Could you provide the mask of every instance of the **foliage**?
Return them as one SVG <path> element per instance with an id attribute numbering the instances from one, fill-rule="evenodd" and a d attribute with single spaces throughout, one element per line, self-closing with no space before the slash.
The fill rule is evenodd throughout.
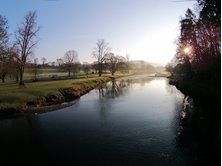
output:
<path id="1" fill-rule="evenodd" d="M 189 75 L 189 78 L 198 78 L 200 82 L 204 82 L 215 86 L 220 89 L 221 67 L 221 11 L 219 1 L 215 0 L 198 0 L 199 9 L 198 18 L 189 8 L 187 11 L 184 18 L 180 21 L 180 36 L 178 42 L 178 46 L 177 53 L 171 63 L 167 67 L 171 72 L 173 76 L 182 77 L 185 79 L 184 75 Z"/>

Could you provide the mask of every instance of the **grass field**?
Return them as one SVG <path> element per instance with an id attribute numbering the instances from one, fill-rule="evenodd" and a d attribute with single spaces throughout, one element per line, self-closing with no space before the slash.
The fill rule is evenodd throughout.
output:
<path id="1" fill-rule="evenodd" d="M 14 108 L 19 107 L 26 104 L 28 102 L 32 102 L 38 100 L 38 98 L 51 95 L 55 95 L 59 93 L 59 89 L 62 88 L 67 88 L 71 87 L 75 89 L 80 89 L 82 88 L 91 86 L 92 88 L 96 86 L 95 83 L 96 80 L 108 81 L 110 78 L 106 76 L 102 76 L 104 77 L 97 77 L 80 79 L 62 80 L 55 81 L 39 82 L 26 83 L 26 88 L 18 88 L 18 84 L 14 83 L 0 83 L 0 111 L 1 109 Z"/>

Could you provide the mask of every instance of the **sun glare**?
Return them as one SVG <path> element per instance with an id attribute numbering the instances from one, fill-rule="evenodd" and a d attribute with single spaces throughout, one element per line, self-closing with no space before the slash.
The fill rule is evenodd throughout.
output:
<path id="1" fill-rule="evenodd" d="M 183 50 L 185 54 L 190 55 L 192 51 L 192 47 L 190 46 L 186 46 Z"/>

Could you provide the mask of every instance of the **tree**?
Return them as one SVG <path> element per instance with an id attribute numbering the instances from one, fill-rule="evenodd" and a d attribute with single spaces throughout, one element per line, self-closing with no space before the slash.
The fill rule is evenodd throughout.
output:
<path id="1" fill-rule="evenodd" d="M 16 79 L 16 83 L 18 83 L 19 79 L 19 68 L 18 57 L 17 59 L 18 55 L 19 57 L 17 49 L 14 45 L 13 47 L 11 47 L 9 51 L 10 63 L 9 68 L 10 66 L 9 74 L 15 78 Z"/>
<path id="2" fill-rule="evenodd" d="M 86 62 L 84 62 L 82 66 L 82 68 L 87 77 L 88 77 L 89 72 L 91 67 L 90 64 L 89 64 Z"/>
<path id="3" fill-rule="evenodd" d="M 72 72 L 74 68 L 74 64 L 78 62 L 78 56 L 77 51 L 73 50 L 70 50 L 66 52 L 64 56 L 64 59 L 65 67 L 68 72 L 68 75 L 70 78 L 71 74 L 71 70 Z"/>
<path id="4" fill-rule="evenodd" d="M 92 66 L 92 69 L 94 69 L 96 74 L 98 73 L 98 62 L 96 61 L 94 62 L 93 62 L 91 66 Z"/>
<path id="5" fill-rule="evenodd" d="M 4 56 L 3 55 L 5 52 L 7 47 L 8 39 L 9 38 L 8 35 L 8 31 L 7 33 L 8 27 L 8 22 L 6 18 L 0 15 L 0 56 Z"/>
<path id="6" fill-rule="evenodd" d="M 42 64 L 42 66 L 44 66 L 47 60 L 45 57 L 43 57 L 41 58 Z"/>
<path id="7" fill-rule="evenodd" d="M 33 63 L 31 65 L 31 71 L 30 69 L 31 73 L 35 76 L 34 77 L 33 81 L 38 81 L 37 75 L 40 74 L 40 69 L 39 71 L 40 67 L 38 64 L 38 58 L 35 58 Z"/>
<path id="8" fill-rule="evenodd" d="M 198 0 L 199 9 L 198 18 L 189 8 L 187 11 L 184 18 L 180 21 L 181 33 L 178 42 L 178 48 L 177 53 L 174 58 L 171 64 L 172 67 L 168 66 L 168 70 L 172 71 L 172 75 L 180 77 L 180 80 L 183 80 L 185 82 L 192 81 L 196 81 L 201 82 L 209 86 L 215 87 L 219 89 L 221 88 L 221 6 L 221 2 L 216 0 Z M 173 63 L 177 61 L 177 64 Z"/>
<path id="9" fill-rule="evenodd" d="M 61 67 L 64 65 L 64 62 L 62 58 L 57 58 L 59 59 L 56 59 L 57 64 L 60 68 Z"/>
<path id="10" fill-rule="evenodd" d="M 6 74 L 8 73 L 8 69 L 9 69 L 7 65 L 8 61 L 5 59 L 1 59 L 0 62 L 0 78 L 2 81 L 3 84 L 5 81 Z"/>
<path id="11" fill-rule="evenodd" d="M 109 69 L 112 75 L 114 75 L 114 73 L 118 70 L 123 67 L 123 63 L 125 60 L 125 58 L 121 56 L 115 55 L 113 54 L 115 53 L 109 53 L 106 59 L 106 61 L 109 67 Z"/>
<path id="12" fill-rule="evenodd" d="M 7 74 L 8 75 L 12 76 L 16 78 L 16 82 L 18 79 L 18 67 L 17 58 L 16 60 L 17 55 L 15 51 L 13 49 L 15 48 L 8 48 L 4 53 L 4 57 L 3 55 L 0 59 L 0 78 L 2 81 L 3 84 L 5 82 L 5 78 Z"/>
<path id="13" fill-rule="evenodd" d="M 16 42 L 18 49 L 19 54 L 18 58 L 20 79 L 19 83 L 19 87 L 25 87 L 23 79 L 24 71 L 27 59 L 32 53 L 33 49 L 37 44 L 38 42 L 36 39 L 38 33 L 40 29 L 39 25 L 38 27 L 36 22 L 37 16 L 37 15 L 35 11 L 34 12 L 30 11 L 25 15 L 24 20 L 21 25 L 18 29 L 15 34 Z"/>
<path id="14" fill-rule="evenodd" d="M 3 84 L 5 81 L 5 77 L 8 72 L 9 68 L 8 63 L 9 61 L 7 48 L 8 38 L 8 31 L 7 33 L 8 27 L 8 23 L 6 18 L 0 15 L 0 79 L 1 77 Z"/>
<path id="15" fill-rule="evenodd" d="M 78 61 L 77 61 L 73 63 L 72 70 L 74 78 L 76 77 L 76 73 L 79 73 L 81 68 L 81 63 Z"/>
<path id="16" fill-rule="evenodd" d="M 127 73 L 131 72 L 130 71 L 130 55 L 128 54 L 126 54 L 126 63 L 127 67 L 126 65 L 127 69 Z"/>
<path id="17" fill-rule="evenodd" d="M 103 68 L 103 64 L 105 61 L 111 49 L 108 45 L 108 43 L 103 39 L 98 39 L 96 45 L 96 47 L 94 49 L 93 53 L 92 53 L 94 58 L 96 58 L 98 63 L 99 77 L 101 77 Z"/>

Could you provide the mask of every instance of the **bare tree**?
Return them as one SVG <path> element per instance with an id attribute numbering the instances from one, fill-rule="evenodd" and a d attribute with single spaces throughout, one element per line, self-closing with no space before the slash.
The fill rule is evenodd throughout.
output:
<path id="1" fill-rule="evenodd" d="M 106 57 L 106 61 L 108 65 L 110 71 L 113 76 L 114 74 L 114 73 L 122 67 L 123 62 L 125 62 L 125 58 L 121 56 L 115 55 L 113 54 L 115 53 L 109 53 L 107 59 Z"/>
<path id="2" fill-rule="evenodd" d="M 19 65 L 20 75 L 19 87 L 23 86 L 24 88 L 24 83 L 23 79 L 24 71 L 26 63 L 28 56 L 32 54 L 33 49 L 36 45 L 38 41 L 36 39 L 38 33 L 40 29 L 39 25 L 38 27 L 36 21 L 37 16 L 35 10 L 34 12 L 30 11 L 25 15 L 24 20 L 21 25 L 18 29 L 15 34 L 16 39 L 16 43 L 18 46 L 19 55 L 18 58 Z"/>
<path id="3" fill-rule="evenodd" d="M 98 68 L 98 62 L 96 61 L 91 64 L 92 69 L 94 69 L 96 74 L 97 74 Z"/>
<path id="4" fill-rule="evenodd" d="M 0 15 L 0 57 L 3 55 L 7 47 L 8 40 L 9 36 L 8 38 L 8 31 L 7 33 L 8 27 L 8 23 L 6 18 Z"/>
<path id="5" fill-rule="evenodd" d="M 42 66 L 44 66 L 47 60 L 45 57 L 43 57 L 41 58 L 42 64 Z"/>
<path id="6" fill-rule="evenodd" d="M 64 63 L 63 59 L 61 58 L 57 59 L 56 58 L 57 64 L 60 68 Z"/>
<path id="7" fill-rule="evenodd" d="M 40 74 L 40 69 L 39 71 L 40 67 L 38 64 L 38 58 L 35 58 L 33 63 L 31 64 L 31 68 L 30 72 L 34 75 L 33 81 L 38 81 L 37 75 Z"/>
<path id="8" fill-rule="evenodd" d="M 10 65 L 9 64 L 10 69 L 9 71 L 10 75 L 14 77 L 16 79 L 16 83 L 18 83 L 19 79 L 19 71 L 20 73 L 19 68 L 18 58 L 16 58 L 20 55 L 18 55 L 18 51 L 15 45 L 9 49 Z"/>
<path id="9" fill-rule="evenodd" d="M 8 26 L 7 19 L 4 17 L 0 15 L 0 78 L 1 78 L 3 83 L 4 83 L 6 74 L 8 73 L 8 69 L 9 69 L 8 65 L 7 65 L 9 61 L 8 60 L 7 48 L 8 38 L 8 31 L 7 33 Z"/>
<path id="10" fill-rule="evenodd" d="M 74 62 L 72 66 L 72 70 L 74 78 L 76 77 L 76 73 L 80 72 L 81 67 L 81 63 L 79 61 L 75 61 L 77 62 Z"/>
<path id="11" fill-rule="evenodd" d="M 95 46 L 93 53 L 93 57 L 97 59 L 98 65 L 99 75 L 101 78 L 103 68 L 103 64 L 111 49 L 108 45 L 108 43 L 103 39 L 98 39 L 96 44 L 96 48 Z"/>
<path id="12" fill-rule="evenodd" d="M 66 68 L 66 69 L 68 72 L 68 73 L 69 78 L 72 70 L 73 70 L 74 64 L 74 63 L 78 62 L 78 56 L 77 51 L 73 50 L 70 50 L 66 52 L 64 57 L 64 61 Z"/>
<path id="13" fill-rule="evenodd" d="M 88 75 L 90 71 L 91 67 L 91 65 L 86 62 L 84 62 L 82 66 L 82 68 L 88 79 Z"/>

